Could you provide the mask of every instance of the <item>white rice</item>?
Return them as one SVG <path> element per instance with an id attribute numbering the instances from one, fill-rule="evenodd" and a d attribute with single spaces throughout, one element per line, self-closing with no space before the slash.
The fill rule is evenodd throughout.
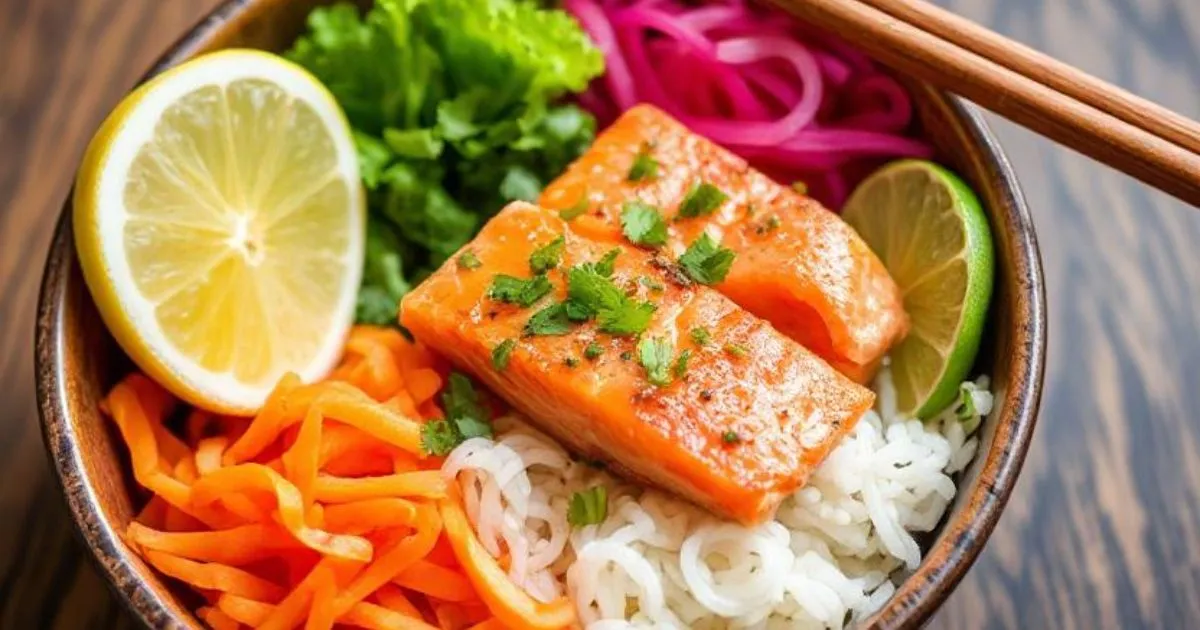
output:
<path id="1" fill-rule="evenodd" d="M 993 406 L 986 376 L 963 386 L 976 412 L 960 420 L 951 408 L 926 423 L 898 416 L 890 375 L 885 368 L 875 383 L 878 401 L 800 491 L 784 501 L 773 521 L 751 529 L 725 522 L 685 502 L 657 491 L 636 487 L 571 458 L 560 446 L 512 415 L 498 420 L 496 441 L 476 438 L 463 443 L 448 458 L 442 471 L 462 484 L 467 511 L 482 541 L 494 555 L 509 551 L 510 577 L 537 598 L 546 602 L 567 592 L 577 606 L 580 618 L 588 630 L 627 628 L 838 628 L 877 609 L 896 591 L 893 581 L 918 565 L 922 555 L 912 533 L 933 530 L 957 491 L 952 475 L 966 466 L 975 454 L 977 440 L 970 435 Z M 572 530 L 566 519 L 571 495 L 598 485 L 608 488 L 608 516 L 603 523 Z"/>

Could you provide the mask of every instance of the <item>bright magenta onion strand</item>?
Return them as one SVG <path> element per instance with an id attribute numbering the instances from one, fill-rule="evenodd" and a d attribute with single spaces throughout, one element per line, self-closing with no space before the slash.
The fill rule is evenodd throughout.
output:
<path id="1" fill-rule="evenodd" d="M 606 126 L 623 111 L 641 102 L 657 105 L 696 131 L 736 153 L 785 184 L 804 180 L 811 194 L 830 208 L 840 209 L 850 188 L 881 161 L 901 157 L 932 157 L 932 146 L 915 136 L 912 99 L 902 86 L 858 50 L 783 13 L 745 0 L 716 0 L 698 5 L 688 0 L 563 0 L 563 7 L 574 15 L 604 55 L 607 70 L 578 101 Z"/>

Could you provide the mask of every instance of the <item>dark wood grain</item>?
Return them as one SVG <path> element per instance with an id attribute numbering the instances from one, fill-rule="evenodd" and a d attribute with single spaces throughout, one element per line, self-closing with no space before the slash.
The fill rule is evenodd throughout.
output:
<path id="1" fill-rule="evenodd" d="M 210 0 L 169 1 L 147 0 L 0 0 L 0 148 L 0 260 L 0 479 L 0 629 L 135 628 L 78 546 L 44 456 L 34 399 L 32 329 L 41 266 L 57 214 L 84 145 L 103 116 L 172 41 L 215 3 Z"/>
<path id="2" fill-rule="evenodd" d="M 1039 430 L 1017 491 L 982 557 L 932 624 L 936 628 L 1190 628 L 1200 619 L 1200 417 L 1192 403 L 1200 378 L 1200 213 L 1001 120 L 992 121 L 1023 182 L 1043 247 L 1051 310 L 1050 362 Z M 31 326 L 42 257 L 74 164 L 100 118 L 168 43 L 214 4 L 216 0 L 0 0 L 0 203 L 0 455 L 0 628 L 123 628 L 132 626 L 77 547 L 44 459 L 34 409 Z M 943 0 L 943 5 L 1194 118 L 1200 116 L 1200 4 L 1193 0 Z"/>

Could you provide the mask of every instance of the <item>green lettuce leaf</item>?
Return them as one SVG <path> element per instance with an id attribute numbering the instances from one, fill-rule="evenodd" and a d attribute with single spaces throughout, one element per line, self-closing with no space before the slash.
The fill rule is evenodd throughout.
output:
<path id="1" fill-rule="evenodd" d="M 307 31 L 286 55 L 321 79 L 342 107 L 352 127 L 371 217 L 363 286 L 359 298 L 359 321 L 394 324 L 397 300 L 469 241 L 483 223 L 511 200 L 535 200 L 543 187 L 589 146 L 595 134 L 595 119 L 574 105 L 560 103 L 561 98 L 580 91 L 604 70 L 602 56 L 570 15 L 526 0 L 379 0 L 365 15 L 349 2 L 315 9 L 309 16 Z"/>

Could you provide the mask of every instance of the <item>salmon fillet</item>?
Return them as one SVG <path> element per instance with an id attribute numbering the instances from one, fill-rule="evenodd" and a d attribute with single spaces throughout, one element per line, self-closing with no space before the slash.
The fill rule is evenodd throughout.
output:
<path id="1" fill-rule="evenodd" d="M 798 489 L 873 402 L 875 394 L 835 371 L 821 359 L 715 291 L 672 272 L 672 264 L 643 251 L 620 243 L 597 241 L 574 233 L 558 215 L 525 203 L 514 203 L 501 212 L 465 248 L 480 264 L 463 265 L 454 257 L 402 300 L 400 321 L 414 336 L 481 381 L 539 427 L 583 457 L 607 462 L 620 474 L 672 491 L 723 516 L 749 525 L 770 518 L 781 499 Z M 568 270 L 583 263 L 600 261 L 613 249 L 618 251 L 610 278 L 634 303 L 651 302 L 655 308 L 640 339 L 669 344 L 672 367 L 685 348 L 690 354 L 686 370 L 671 376 L 669 384 L 654 385 L 640 358 L 638 338 L 600 332 L 597 321 L 574 322 L 563 335 L 524 335 L 530 317 L 567 296 Z M 553 288 L 536 303 L 525 307 L 488 297 L 496 275 L 531 278 L 530 254 L 562 235 L 562 263 L 545 274 Z M 493 350 L 510 339 L 516 343 L 502 369 L 492 358 Z M 702 327 L 710 338 L 702 345 L 693 339 Z"/>
<path id="2" fill-rule="evenodd" d="M 658 207 L 668 219 L 675 217 L 682 201 L 697 181 L 709 182 L 730 197 L 712 215 L 671 222 L 669 247 L 677 257 L 704 229 L 739 255 L 728 275 L 716 288 L 742 307 L 763 318 L 855 380 L 866 383 L 885 352 L 906 334 L 908 325 L 900 291 L 878 258 L 852 228 L 816 201 L 774 181 L 749 166 L 744 160 L 689 130 L 662 111 L 646 104 L 629 110 L 599 136 L 590 149 L 544 190 L 539 205 L 553 210 L 574 207 L 586 197 L 588 212 L 572 223 L 574 230 L 593 238 L 612 240 L 621 239 L 620 209 L 627 200 L 638 199 Z M 628 177 L 637 155 L 643 150 L 658 163 L 657 177 L 634 182 Z"/>

